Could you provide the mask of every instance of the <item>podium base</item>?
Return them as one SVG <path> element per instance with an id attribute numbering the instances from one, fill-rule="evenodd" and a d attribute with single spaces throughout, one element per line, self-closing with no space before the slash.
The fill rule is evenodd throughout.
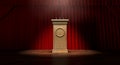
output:
<path id="1" fill-rule="evenodd" d="M 52 53 L 68 53 L 68 50 L 66 49 L 54 49 L 53 48 Z"/>

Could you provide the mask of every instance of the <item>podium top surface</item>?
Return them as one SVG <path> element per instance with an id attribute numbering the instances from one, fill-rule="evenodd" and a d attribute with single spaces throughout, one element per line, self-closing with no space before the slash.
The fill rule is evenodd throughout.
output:
<path id="1" fill-rule="evenodd" d="M 51 19 L 51 21 L 58 22 L 66 22 L 70 20 L 68 19 Z"/>

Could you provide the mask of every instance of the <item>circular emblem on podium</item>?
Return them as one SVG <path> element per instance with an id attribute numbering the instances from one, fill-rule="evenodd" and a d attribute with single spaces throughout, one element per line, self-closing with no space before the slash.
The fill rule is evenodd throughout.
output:
<path id="1" fill-rule="evenodd" d="M 65 31 L 61 28 L 58 28 L 55 33 L 56 33 L 56 36 L 60 38 L 64 36 L 65 35 Z"/>

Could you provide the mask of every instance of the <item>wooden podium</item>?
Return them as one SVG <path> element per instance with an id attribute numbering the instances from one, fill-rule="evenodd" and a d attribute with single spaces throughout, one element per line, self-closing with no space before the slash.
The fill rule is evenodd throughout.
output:
<path id="1" fill-rule="evenodd" d="M 70 19 L 51 19 L 51 20 L 53 24 L 53 48 L 52 53 L 68 53 L 67 46 L 67 24 L 69 20 Z"/>

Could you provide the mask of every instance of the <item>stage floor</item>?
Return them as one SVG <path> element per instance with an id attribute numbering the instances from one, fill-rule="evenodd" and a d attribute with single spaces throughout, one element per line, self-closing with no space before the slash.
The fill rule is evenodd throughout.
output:
<path id="1" fill-rule="evenodd" d="M 13 51 L 14 52 L 9 51 L 5 51 L 3 50 L 5 52 L 1 52 L 0 55 L 0 65 L 120 65 L 120 53 L 113 53 L 103 52 L 101 53 L 96 51 L 90 50 L 70 50 L 69 53 L 65 54 L 55 54 L 51 53 L 51 50 L 29 50 L 23 51 L 19 52 L 21 51 L 15 51 L 17 52 Z"/>
<path id="2" fill-rule="evenodd" d="M 87 55 L 91 55 L 100 54 L 102 53 L 97 51 L 91 50 L 69 50 L 69 52 L 67 53 L 52 53 L 52 51 L 50 50 L 26 50 L 19 53 L 25 55 L 30 55 L 43 56 L 76 56 Z"/>

